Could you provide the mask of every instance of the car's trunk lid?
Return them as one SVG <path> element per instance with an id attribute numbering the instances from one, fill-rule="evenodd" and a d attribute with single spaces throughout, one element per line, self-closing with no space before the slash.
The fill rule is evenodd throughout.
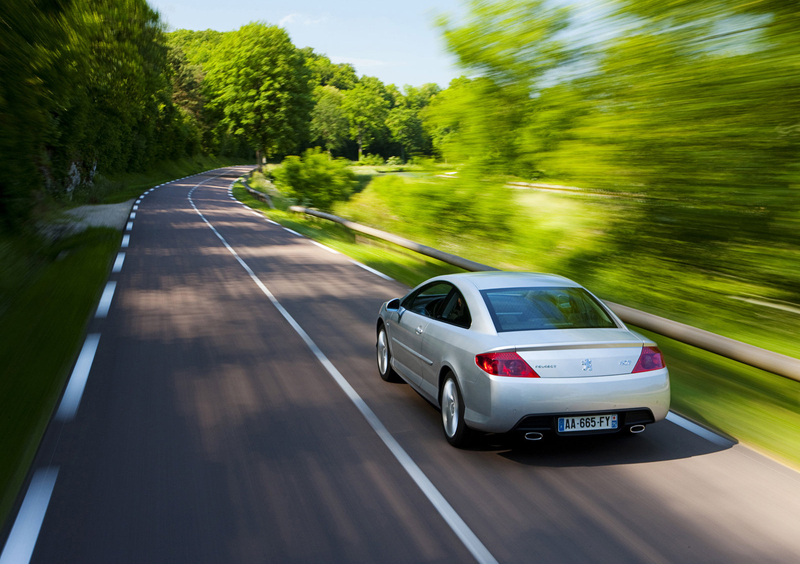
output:
<path id="1" fill-rule="evenodd" d="M 626 329 L 561 329 L 557 330 L 525 331 L 500 333 L 500 337 L 514 347 L 516 351 L 534 370 L 541 378 L 564 378 L 605 376 L 631 373 L 642 351 L 643 340 Z"/>

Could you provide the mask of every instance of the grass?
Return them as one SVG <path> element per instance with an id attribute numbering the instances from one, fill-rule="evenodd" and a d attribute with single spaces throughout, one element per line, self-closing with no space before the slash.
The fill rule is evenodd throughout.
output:
<path id="1" fill-rule="evenodd" d="M 602 297 L 797 357 L 800 350 L 797 340 L 799 315 L 731 300 L 728 295 L 746 293 L 766 296 L 770 290 L 753 284 L 701 272 L 673 269 L 661 264 L 646 265 L 659 276 L 658 284 L 642 284 L 640 278 L 653 273 L 616 257 L 606 257 L 606 229 L 609 207 L 596 204 L 597 199 L 580 195 L 530 191 L 517 192 L 514 203 L 529 220 L 515 223 L 511 241 L 494 241 L 466 236 L 442 241 L 422 228 L 387 212 L 387 204 L 368 188 L 336 208 L 334 213 L 474 260 L 506 269 L 554 272 L 579 280 Z M 729 435 L 800 470 L 800 384 L 658 335 L 650 335 L 664 350 L 672 378 L 674 410 Z M 438 274 L 456 271 L 454 267 L 409 253 L 390 244 L 357 238 L 340 225 L 284 211 L 289 204 L 273 191 L 273 199 L 279 209 L 273 211 L 238 187 L 233 194 L 244 203 L 263 211 L 274 220 L 342 252 L 410 286 Z M 596 257 L 605 257 L 606 265 Z"/>
<path id="2" fill-rule="evenodd" d="M 0 236 L 2 299 L 0 303 L 0 365 L 4 368 L 0 384 L 0 481 L 0 523 L 4 522 L 25 478 L 81 342 L 87 321 L 98 298 L 101 286 L 107 277 L 111 259 L 119 245 L 121 234 L 114 229 L 94 228 L 51 245 L 19 237 Z"/>

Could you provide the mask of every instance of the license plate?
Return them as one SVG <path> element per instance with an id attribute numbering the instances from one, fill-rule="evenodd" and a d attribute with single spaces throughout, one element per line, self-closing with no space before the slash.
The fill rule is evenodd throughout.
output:
<path id="1" fill-rule="evenodd" d="M 565 417 L 558 418 L 558 429 L 559 433 L 590 431 L 614 429 L 618 429 L 618 418 L 617 414 L 604 414 L 600 415 Z"/>

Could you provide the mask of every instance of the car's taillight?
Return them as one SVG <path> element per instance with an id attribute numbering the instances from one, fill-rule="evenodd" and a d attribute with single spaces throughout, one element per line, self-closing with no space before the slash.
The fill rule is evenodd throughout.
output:
<path id="1" fill-rule="evenodd" d="M 498 353 L 490 353 L 480 354 L 475 357 L 476 364 L 480 368 L 491 375 L 515 377 L 538 378 L 539 376 L 516 352 L 500 352 Z"/>
<path id="2" fill-rule="evenodd" d="M 661 351 L 656 346 L 644 346 L 632 373 L 637 373 L 661 369 L 665 367 L 665 365 Z"/>

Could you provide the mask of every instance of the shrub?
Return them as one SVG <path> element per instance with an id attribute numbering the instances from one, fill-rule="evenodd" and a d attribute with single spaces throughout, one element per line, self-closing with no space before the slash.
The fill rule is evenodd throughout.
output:
<path id="1" fill-rule="evenodd" d="M 347 161 L 343 159 L 333 159 L 318 148 L 307 150 L 302 157 L 290 156 L 283 161 L 282 166 L 273 171 L 276 187 L 286 196 L 292 198 L 309 207 L 314 207 L 323 211 L 330 211 L 335 201 L 345 200 L 353 191 L 355 179 L 353 172 L 348 168 Z"/>
<path id="2" fill-rule="evenodd" d="M 398 166 L 403 164 L 403 160 L 399 157 L 395 156 L 393 156 L 388 159 L 387 158 L 386 164 L 390 166 Z"/>
<path id="3" fill-rule="evenodd" d="M 360 165 L 371 166 L 380 166 L 384 164 L 384 159 L 379 155 L 368 154 L 361 157 L 359 163 Z"/>

